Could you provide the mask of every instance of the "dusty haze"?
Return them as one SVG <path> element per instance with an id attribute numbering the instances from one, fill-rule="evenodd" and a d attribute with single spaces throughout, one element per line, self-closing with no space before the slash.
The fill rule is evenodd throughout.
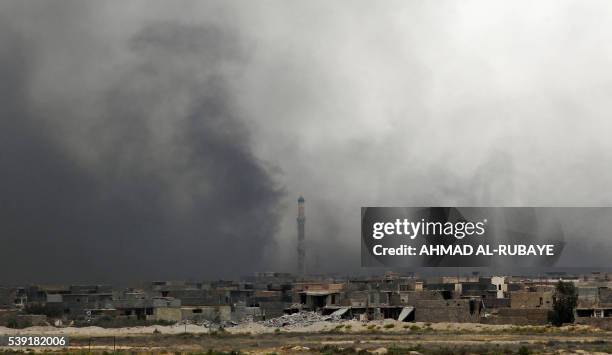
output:
<path id="1" fill-rule="evenodd" d="M 359 212 L 361 206 L 611 206 L 612 134 L 612 5 L 604 1 L 436 1 L 342 1 L 265 1 L 116 1 L 104 2 L 53 1 L 5 1 L 0 4 L 0 182 L 0 266 L 3 282 L 235 277 L 257 270 L 293 270 L 295 257 L 295 198 L 305 195 L 310 272 L 350 272 L 359 267 Z M 605 258 L 612 250 L 608 228 L 579 243 L 594 258 Z"/>

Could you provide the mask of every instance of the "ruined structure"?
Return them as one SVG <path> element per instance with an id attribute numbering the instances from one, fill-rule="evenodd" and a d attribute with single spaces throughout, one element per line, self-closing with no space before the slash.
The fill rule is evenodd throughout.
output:
<path id="1" fill-rule="evenodd" d="M 295 319 L 318 319 L 303 314 L 316 314 L 323 319 L 337 319 L 379 320 L 389 318 L 406 322 L 459 322 L 528 325 L 547 324 L 549 312 L 554 305 L 555 278 L 480 277 L 476 275 L 464 277 L 441 277 L 422 279 L 412 274 L 405 275 L 389 272 L 382 276 L 333 278 L 324 276 L 307 278 L 286 273 L 267 272 L 254 274 L 239 281 L 156 281 L 142 287 L 117 290 L 105 285 L 80 285 L 66 286 L 32 285 L 0 288 L 0 325 L 12 323 L 36 324 L 64 322 L 79 322 L 93 324 L 101 320 L 152 322 L 186 322 L 200 324 L 219 324 L 225 326 L 247 321 L 266 321 L 297 312 Z M 576 322 L 612 327 L 612 290 L 608 280 L 575 278 L 579 293 Z"/>

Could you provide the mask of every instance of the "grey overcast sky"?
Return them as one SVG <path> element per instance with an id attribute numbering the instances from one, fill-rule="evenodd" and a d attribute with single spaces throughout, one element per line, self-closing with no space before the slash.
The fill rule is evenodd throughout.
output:
<path id="1" fill-rule="evenodd" d="M 37 1 L 7 0 L 0 3 L 0 282 L 66 281 L 236 277 L 257 270 L 292 271 L 295 258 L 295 202 L 298 194 L 305 194 L 310 271 L 348 272 L 359 267 L 359 207 L 364 206 L 474 205 L 483 206 L 610 206 L 612 201 L 612 20 L 612 4 L 607 1 L 264 1 Z M 605 231 L 584 247 L 611 253 L 611 242 Z"/>

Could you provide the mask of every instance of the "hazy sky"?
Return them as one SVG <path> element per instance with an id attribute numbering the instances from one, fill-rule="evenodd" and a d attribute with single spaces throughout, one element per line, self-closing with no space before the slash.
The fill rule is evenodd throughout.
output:
<path id="1" fill-rule="evenodd" d="M 359 267 L 359 212 L 361 206 L 612 206 L 612 66 L 612 5 L 606 1 L 289 1 L 14 1 L 0 2 L 0 281 L 77 280 L 234 277 L 258 270 L 294 270 L 296 197 L 305 194 L 310 271 L 349 271 Z M 610 243 L 596 247 L 610 252 Z M 606 235 L 596 237 L 601 242 L 610 241 Z"/>

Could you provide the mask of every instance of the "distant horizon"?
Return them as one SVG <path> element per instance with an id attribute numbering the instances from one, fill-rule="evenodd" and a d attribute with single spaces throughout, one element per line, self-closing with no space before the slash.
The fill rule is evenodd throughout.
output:
<path id="1" fill-rule="evenodd" d="M 324 278 L 326 277 L 340 279 L 352 278 L 385 277 L 386 272 L 399 273 L 401 277 L 411 274 L 416 278 L 443 277 L 490 277 L 494 276 L 511 277 L 529 277 L 534 278 L 539 276 L 543 277 L 548 276 L 552 277 L 555 274 L 563 274 L 569 277 L 577 277 L 591 275 L 595 273 L 611 273 L 612 277 L 612 267 L 610 268 L 551 268 L 534 270 L 537 268 L 514 268 L 520 272 L 507 273 L 500 271 L 495 271 L 485 272 L 471 268 L 451 268 L 454 269 L 466 269 L 459 272 L 452 273 L 440 269 L 448 269 L 446 268 L 423 268 L 412 270 L 386 269 L 382 271 L 370 268 L 364 268 L 368 273 L 357 273 L 353 274 L 337 273 L 315 274 L 302 276 L 298 276 L 294 273 L 290 273 L 278 271 L 267 271 L 255 272 L 251 275 L 246 275 L 236 278 L 182 278 L 160 279 L 149 279 L 126 281 L 102 281 L 98 280 L 80 281 L 36 281 L 20 283 L 8 283 L 0 281 L 0 286 L 20 286 L 43 285 L 65 286 L 90 285 L 105 285 L 125 287 L 136 286 L 143 286 L 148 285 L 154 282 L 188 282 L 201 283 L 224 281 L 239 282 L 254 278 L 256 273 L 264 273 L 287 274 L 295 279 L 302 279 L 306 282 L 311 281 L 317 281 L 317 278 Z M 472 274 L 477 271 L 479 274 Z"/>

